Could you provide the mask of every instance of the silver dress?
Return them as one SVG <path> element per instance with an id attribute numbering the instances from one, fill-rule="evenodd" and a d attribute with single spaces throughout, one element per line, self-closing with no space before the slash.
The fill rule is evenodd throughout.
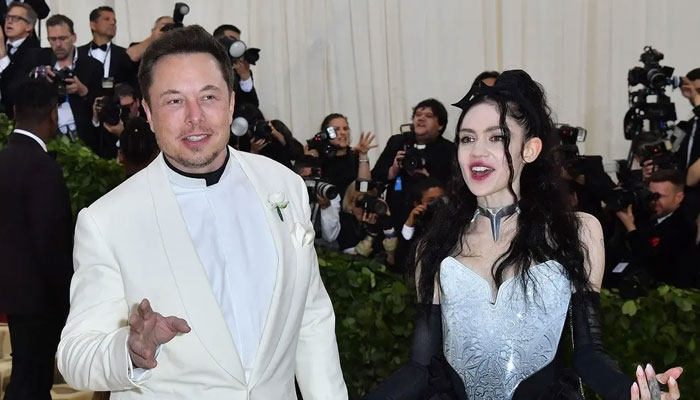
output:
<path id="1" fill-rule="evenodd" d="M 468 399 L 511 399 L 517 387 L 522 381 L 552 362 L 556 354 L 566 316 L 571 295 L 571 285 L 559 263 L 550 261 L 534 266 L 530 270 L 531 277 L 525 294 L 518 279 L 511 278 L 503 282 L 494 300 L 490 283 L 451 256 L 442 261 L 440 269 L 440 293 L 445 357 L 464 382 Z"/>

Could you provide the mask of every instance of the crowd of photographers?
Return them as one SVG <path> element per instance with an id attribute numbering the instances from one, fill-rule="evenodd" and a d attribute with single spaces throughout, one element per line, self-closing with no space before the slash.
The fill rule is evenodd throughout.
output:
<path id="1" fill-rule="evenodd" d="M 453 170 L 454 145 L 450 133 L 444 138 L 449 116 L 443 104 L 435 99 L 420 100 L 412 109 L 412 120 L 388 140 L 373 168 L 367 153 L 378 145 L 371 131 L 353 135 L 348 118 L 336 112 L 322 119 L 317 134 L 298 141 L 284 121 L 267 119 L 260 109 L 251 66 L 258 62 L 260 50 L 245 46 L 239 29 L 229 24 L 217 27 L 212 33 L 232 58 L 236 104 L 229 145 L 237 149 L 268 156 L 298 173 L 306 182 L 317 240 L 342 252 L 365 257 L 379 257 L 396 271 L 405 272 L 411 243 L 416 241 L 436 207 L 446 206 L 445 188 Z M 700 286 L 700 233 L 700 140 L 696 131 L 700 114 L 700 68 L 681 78 L 672 77 L 672 69 L 658 64 L 664 55 L 648 47 L 640 58 L 644 66 L 629 70 L 630 110 L 625 117 L 625 136 L 631 143 L 629 159 L 618 162 L 614 176 L 603 168 L 602 157 L 579 155 L 577 142 L 585 140 L 585 129 L 564 125 L 557 126 L 561 143 L 557 154 L 572 206 L 596 216 L 604 226 L 607 254 L 606 285 L 637 292 L 662 282 L 685 288 Z M 29 2 L 13 2 L 7 7 L 0 43 L 0 94 L 5 113 L 12 117 L 18 84 L 25 76 L 44 77 L 58 86 L 58 135 L 82 141 L 101 157 L 121 160 L 129 177 L 144 167 L 159 153 L 156 141 L 145 118 L 136 77 L 141 57 L 150 43 L 165 31 L 179 27 L 189 10 L 185 3 L 177 3 L 173 15 L 157 18 L 148 38 L 124 48 L 112 42 L 118 25 L 114 10 L 106 6 L 95 8 L 88 17 L 93 38 L 78 48 L 72 19 L 57 13 L 46 20 L 49 48 L 40 48 L 34 28 L 39 17 Z M 679 88 L 693 107 L 693 118 L 676 122 L 675 107 L 664 93 L 668 87 Z M 473 85 L 492 85 L 499 73 L 488 70 L 475 78 Z"/>

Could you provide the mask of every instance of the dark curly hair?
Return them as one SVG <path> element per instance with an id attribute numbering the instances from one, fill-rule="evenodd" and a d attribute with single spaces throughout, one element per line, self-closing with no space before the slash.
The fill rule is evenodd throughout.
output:
<path id="1" fill-rule="evenodd" d="M 515 236 L 505 252 L 497 260 L 492 268 L 492 275 L 497 287 L 503 283 L 505 270 L 512 267 L 522 287 L 526 289 L 532 265 L 554 260 L 562 265 L 575 290 L 590 291 L 589 276 L 584 264 L 588 251 L 579 238 L 580 221 L 566 201 L 564 186 L 560 182 L 560 168 L 555 164 L 552 149 L 557 143 L 550 110 L 543 89 L 523 70 L 504 71 L 497 79 L 493 88 L 478 87 L 474 89 L 457 105 L 463 109 L 457 124 L 455 139 L 455 154 L 459 143 L 459 132 L 463 119 L 470 108 L 478 104 L 487 103 L 495 105 L 500 114 L 499 123 L 504 136 L 503 144 L 510 174 L 508 183 L 511 194 L 518 201 L 520 210 Z M 417 279 L 419 303 L 431 303 L 433 294 L 435 278 L 441 262 L 445 257 L 462 252 L 464 245 L 462 239 L 468 230 L 477 205 L 477 198 L 469 189 L 460 171 L 457 157 L 453 157 L 452 174 L 447 190 L 451 206 L 441 208 L 432 220 L 421 240 L 412 247 L 410 258 L 420 267 Z M 517 198 L 512 186 L 514 171 L 509 148 L 511 133 L 506 123 L 506 117 L 513 118 L 525 131 L 525 140 L 536 137 L 542 141 L 542 150 L 537 159 L 524 165 L 520 179 L 520 199 Z"/>

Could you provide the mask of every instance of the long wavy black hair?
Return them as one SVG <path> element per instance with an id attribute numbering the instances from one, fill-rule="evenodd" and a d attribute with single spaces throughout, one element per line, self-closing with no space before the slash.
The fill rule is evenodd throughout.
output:
<path id="1" fill-rule="evenodd" d="M 492 275 L 497 287 L 503 283 L 506 270 L 511 267 L 525 291 L 529 280 L 530 266 L 554 259 L 562 265 L 569 280 L 577 291 L 590 291 L 589 275 L 584 264 L 587 254 L 587 250 L 579 237 L 580 222 L 566 200 L 560 176 L 560 167 L 554 163 L 552 148 L 556 143 L 554 126 L 543 89 L 523 70 L 506 71 L 497 78 L 493 87 L 473 87 L 467 96 L 455 105 L 463 109 L 457 124 L 455 139 L 455 154 L 459 145 L 459 132 L 465 115 L 471 107 L 483 103 L 495 104 L 500 116 L 499 124 L 504 136 L 503 144 L 510 174 L 508 183 L 510 191 L 520 208 L 515 236 L 505 252 L 497 260 L 492 268 Z M 419 302 L 430 303 L 433 297 L 435 278 L 442 260 L 448 256 L 462 253 L 465 245 L 470 246 L 464 239 L 477 206 L 477 198 L 469 189 L 464 181 L 456 155 L 453 159 L 452 177 L 448 185 L 449 207 L 442 207 L 432 220 L 425 233 L 411 250 L 411 259 L 420 267 L 417 283 Z M 542 150 L 537 159 L 532 162 L 524 164 L 520 179 L 520 196 L 518 200 L 512 186 L 514 173 L 512 159 L 509 149 L 511 133 L 506 123 L 506 117 L 510 117 L 525 129 L 524 141 L 536 137 L 542 141 Z"/>

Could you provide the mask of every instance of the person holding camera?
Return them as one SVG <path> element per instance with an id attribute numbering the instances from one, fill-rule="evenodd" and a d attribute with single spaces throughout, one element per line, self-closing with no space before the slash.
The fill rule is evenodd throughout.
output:
<path id="1" fill-rule="evenodd" d="M 60 14 L 54 14 L 46 20 L 47 32 L 47 37 L 52 49 L 44 49 L 39 65 L 45 65 L 44 69 L 47 78 L 58 86 L 59 105 L 58 112 L 59 119 L 58 124 L 59 135 L 67 135 L 73 140 L 80 138 L 97 153 L 99 143 L 94 134 L 94 128 L 91 123 L 91 105 L 101 89 L 101 83 L 103 75 L 103 64 L 90 57 L 80 57 L 75 47 L 76 36 L 72 19 Z"/>
<path id="2" fill-rule="evenodd" d="M 259 154 L 268 157 L 284 165 L 293 170 L 292 161 L 298 159 L 303 152 L 303 145 L 294 138 L 290 129 L 281 120 L 276 120 L 266 121 L 263 119 L 252 124 L 250 131 L 250 152 L 254 154 Z"/>
<path id="3" fill-rule="evenodd" d="M 391 224 L 390 212 L 387 203 L 382 199 L 378 197 L 375 189 L 364 192 L 359 191 L 354 181 L 346 189 L 343 199 L 340 221 L 341 229 L 337 239 L 339 248 L 344 253 L 368 257 L 374 254 L 380 254 L 383 250 L 386 254 L 386 262 L 389 267 L 396 265 L 395 257 L 398 241 L 395 231 Z"/>
<path id="4" fill-rule="evenodd" d="M 131 60 L 136 63 L 140 63 L 144 53 L 150 44 L 157 39 L 164 33 L 163 28 L 174 23 L 174 20 L 172 16 L 165 15 L 157 18 L 151 31 L 151 33 L 147 38 L 140 42 L 131 43 L 126 52 Z"/>
<path id="5" fill-rule="evenodd" d="M 448 114 L 443 104 L 435 99 L 427 99 L 420 102 L 414 107 L 412 118 L 412 131 L 407 134 L 401 133 L 391 137 L 372 171 L 372 177 L 376 180 L 388 183 L 387 196 L 387 201 L 392 211 L 393 218 L 393 226 L 397 228 L 401 227 L 411 211 L 408 201 L 409 197 L 408 193 L 417 178 L 429 176 L 438 180 L 441 184 L 445 185 L 451 173 L 451 161 L 454 157 L 453 144 L 442 136 L 446 128 L 448 120 Z"/>
<path id="6" fill-rule="evenodd" d="M 643 270 L 648 272 L 656 281 L 679 287 L 697 287 L 699 275 L 698 252 L 696 241 L 697 227 L 685 218 L 681 210 L 684 199 L 684 180 L 681 172 L 677 170 L 658 170 L 651 175 L 649 189 L 654 199 L 651 204 L 653 216 L 651 224 L 640 223 L 635 219 L 634 209 L 631 205 L 616 214 L 627 230 L 625 241 L 631 250 L 632 262 Z"/>
<path id="7" fill-rule="evenodd" d="M 113 159 L 117 157 L 120 137 L 125 128 L 125 125 L 129 120 L 141 115 L 141 101 L 137 95 L 136 90 L 127 83 L 116 84 L 113 96 L 104 96 L 95 98 L 92 108 L 93 112 L 92 117 L 92 124 L 96 131 L 96 153 L 103 158 Z"/>
<path id="8" fill-rule="evenodd" d="M 316 233 L 316 237 L 321 239 L 325 242 L 324 244 L 330 247 L 337 247 L 336 241 L 341 230 L 340 220 L 341 198 L 337 187 L 321 180 L 320 166 L 318 168 L 318 160 L 310 156 L 304 156 L 296 161 L 294 167 L 295 172 L 303 178 L 309 193 L 309 199 L 311 211 L 311 220 L 314 226 Z"/>
<path id="9" fill-rule="evenodd" d="M 375 137 L 371 132 L 362 132 L 356 147 L 350 148 L 351 140 L 350 136 L 351 132 L 347 118 L 343 115 L 338 113 L 331 113 L 324 118 L 321 124 L 320 133 L 308 142 L 304 150 L 305 154 L 319 159 L 322 173 L 322 179 L 330 183 L 339 189 L 341 198 L 345 196 L 345 189 L 353 182 L 358 179 L 365 180 L 371 180 L 372 176 L 369 164 L 368 151 L 378 146 L 372 143 Z M 318 144 L 324 149 L 320 150 L 313 144 Z M 329 135 L 329 127 L 333 133 L 334 138 Z M 326 139 L 318 140 L 323 135 Z"/>
<path id="10" fill-rule="evenodd" d="M 251 63 L 248 57 L 244 56 L 232 60 L 234 73 L 234 92 L 236 96 L 237 104 L 249 103 L 259 107 L 259 100 L 254 85 L 253 75 L 251 69 Z M 230 24 L 224 24 L 216 28 L 213 32 L 213 36 L 218 40 L 224 37 L 240 42 L 241 30 L 235 26 Z"/>
<path id="11" fill-rule="evenodd" d="M 119 163 L 123 165 L 125 170 L 125 175 L 127 179 L 143 169 L 155 159 L 159 152 L 159 148 L 154 134 L 145 118 L 137 116 L 132 118 L 127 122 L 124 130 L 119 139 L 119 144 L 118 157 Z"/>

